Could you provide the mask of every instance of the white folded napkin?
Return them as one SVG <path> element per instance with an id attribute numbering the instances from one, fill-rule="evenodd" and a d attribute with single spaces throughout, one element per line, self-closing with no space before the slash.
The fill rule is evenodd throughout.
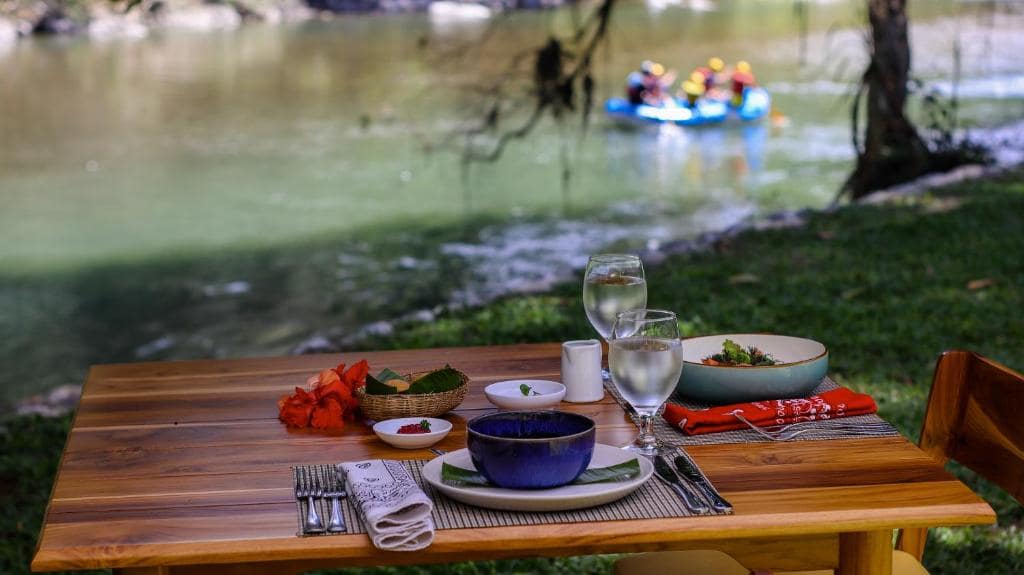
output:
<path id="1" fill-rule="evenodd" d="M 378 549 L 398 551 L 415 551 L 429 546 L 433 542 L 435 526 L 431 516 L 433 506 L 431 501 L 415 482 L 403 464 L 399 461 L 374 459 L 364 461 L 338 464 L 338 468 L 345 478 L 348 496 L 354 503 L 373 543 Z"/>

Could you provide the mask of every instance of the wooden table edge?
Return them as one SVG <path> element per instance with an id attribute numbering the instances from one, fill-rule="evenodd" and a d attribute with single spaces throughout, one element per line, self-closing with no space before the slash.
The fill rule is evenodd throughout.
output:
<path id="1" fill-rule="evenodd" d="M 573 548 L 586 548 L 595 553 L 631 552 L 665 548 L 673 543 L 850 533 L 923 527 L 985 525 L 996 522 L 996 514 L 986 502 L 945 506 L 941 514 L 927 511 L 912 519 L 888 517 L 863 517 L 863 510 L 807 513 L 803 521 L 779 527 L 782 518 L 791 518 L 791 514 L 763 515 L 754 519 L 738 516 L 693 518 L 691 524 L 680 530 L 679 518 L 643 520 L 610 521 L 595 523 L 591 532 L 571 535 Z M 37 572 L 77 569 L 260 562 L 251 549 L 239 550 L 235 541 L 202 543 L 190 542 L 105 548 L 102 560 L 79 561 L 73 558 L 88 556 L 94 547 L 41 549 L 31 563 L 31 570 Z M 565 536 L 538 538 L 535 525 L 510 527 L 439 530 L 434 543 L 426 550 L 415 553 L 416 563 L 433 563 L 485 559 L 500 551 L 507 556 L 550 556 L 566 546 Z M 364 534 L 252 541 L 263 551 L 274 556 L 272 561 L 323 560 L 357 560 L 359 565 L 390 563 L 401 554 L 374 549 Z M 829 530 L 821 529 L 822 514 L 829 517 Z M 624 524 L 639 529 L 623 534 Z M 748 525 L 737 528 L 735 520 L 744 520 Z"/>

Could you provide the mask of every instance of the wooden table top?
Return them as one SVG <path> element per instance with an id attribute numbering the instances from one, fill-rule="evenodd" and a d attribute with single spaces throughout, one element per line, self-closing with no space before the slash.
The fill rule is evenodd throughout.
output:
<path id="1" fill-rule="evenodd" d="M 381 443 L 368 428 L 356 423 L 333 435 L 287 429 L 277 419 L 277 399 L 320 369 L 366 357 L 373 368 L 391 367 L 402 373 L 452 364 L 472 377 L 471 388 L 464 403 L 448 417 L 456 427 L 437 447 L 452 450 L 465 446 L 464 420 L 493 409 L 481 389 L 493 381 L 516 378 L 560 379 L 560 345 L 541 344 L 233 360 L 105 365 L 91 369 L 59 469 L 32 569 L 38 571 L 62 569 L 341 559 L 345 565 L 400 564 L 521 556 L 598 553 L 684 546 L 686 542 L 798 536 L 809 538 L 843 532 L 994 522 L 992 508 L 906 439 L 894 438 L 696 446 L 688 450 L 736 509 L 732 516 L 600 522 L 584 524 L 439 530 L 431 548 L 413 554 L 376 551 L 365 535 L 296 538 L 296 514 L 289 466 L 370 458 L 431 458 L 429 450 L 401 451 Z M 594 404 L 562 404 L 562 409 L 585 414 L 598 422 L 597 441 L 621 446 L 633 438 L 636 429 L 609 396 Z"/>

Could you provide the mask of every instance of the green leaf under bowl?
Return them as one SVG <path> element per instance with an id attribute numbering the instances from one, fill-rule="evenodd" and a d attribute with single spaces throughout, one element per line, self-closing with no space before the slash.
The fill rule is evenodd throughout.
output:
<path id="1" fill-rule="evenodd" d="M 609 482 L 624 481 L 637 476 L 642 472 L 638 460 L 632 458 L 631 460 L 610 466 L 598 468 L 590 468 L 586 470 L 575 480 L 570 484 L 578 485 Z M 483 486 L 494 486 L 482 474 L 477 471 L 459 467 L 443 462 L 441 474 L 442 482 L 449 485 L 462 487 Z"/>

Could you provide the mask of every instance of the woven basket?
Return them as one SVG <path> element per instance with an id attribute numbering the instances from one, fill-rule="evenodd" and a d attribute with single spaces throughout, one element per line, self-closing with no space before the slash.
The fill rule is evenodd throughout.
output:
<path id="1" fill-rule="evenodd" d="M 464 374 L 459 372 L 462 383 L 459 387 L 446 392 L 425 394 L 402 394 L 374 395 L 366 394 L 363 388 L 357 389 L 356 395 L 360 402 L 363 413 L 367 418 L 378 421 L 402 417 L 437 417 L 457 407 L 464 399 L 468 389 L 469 378 Z M 420 372 L 404 375 L 406 379 L 411 381 L 430 372 Z"/>

